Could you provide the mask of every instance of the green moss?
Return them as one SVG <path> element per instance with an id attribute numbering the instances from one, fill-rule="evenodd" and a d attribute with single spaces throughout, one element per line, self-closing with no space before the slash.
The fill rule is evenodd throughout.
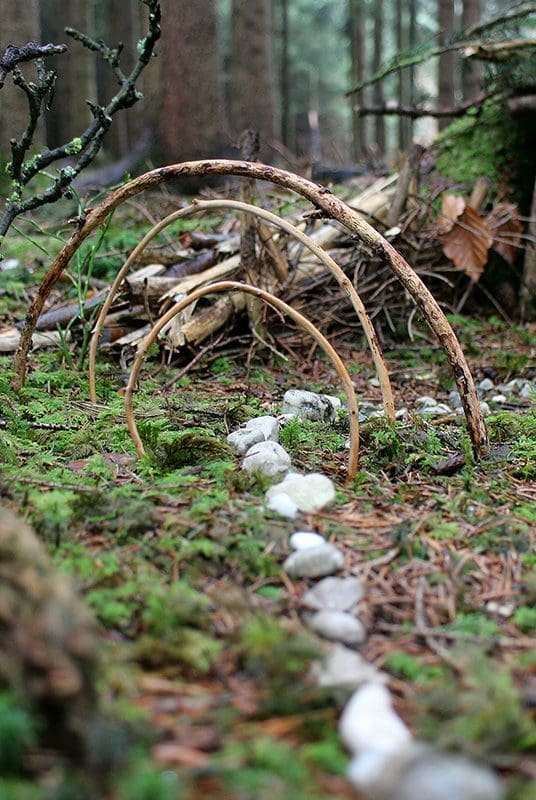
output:
<path id="1" fill-rule="evenodd" d="M 536 632 L 536 608 L 532 608 L 524 606 L 516 610 L 513 617 L 513 621 L 522 632 L 528 635 L 532 634 Z"/>
<path id="2" fill-rule="evenodd" d="M 438 150 L 437 167 L 444 176 L 464 185 L 467 192 L 478 178 L 485 176 L 491 180 L 492 192 L 496 193 L 506 184 L 511 188 L 516 187 L 516 196 L 510 197 L 523 205 L 527 202 L 534 175 L 533 146 L 530 141 L 534 134 L 534 124 L 528 125 L 525 119 L 519 120 L 511 116 L 501 102 L 489 100 L 480 111 L 467 115 L 448 126 L 436 139 Z"/>

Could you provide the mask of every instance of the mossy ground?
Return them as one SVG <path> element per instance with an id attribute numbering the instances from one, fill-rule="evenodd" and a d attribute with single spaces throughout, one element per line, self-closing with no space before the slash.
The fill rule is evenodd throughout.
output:
<path id="1" fill-rule="evenodd" d="M 33 355 L 27 384 L 19 397 L 10 390 L 11 359 L 0 358 L 2 500 L 34 526 L 59 569 L 71 575 L 101 624 L 103 668 L 99 686 L 104 711 L 122 724 L 105 747 L 117 752 L 117 777 L 108 795 L 115 800 L 173 800 L 206 797 L 292 799 L 354 796 L 343 775 L 347 759 L 335 734 L 340 697 L 317 689 L 308 678 L 309 665 L 322 652 L 322 643 L 305 630 L 297 612 L 306 581 L 289 582 L 280 569 L 295 524 L 271 514 L 263 505 L 263 487 L 243 474 L 225 443 L 225 433 L 253 416 L 278 411 L 284 390 L 291 387 L 287 369 L 260 352 L 245 366 L 244 352 L 202 362 L 170 390 L 162 391 L 173 369 L 150 375 L 157 362 L 148 362 L 134 405 L 148 454 L 138 461 L 123 416 L 124 376 L 113 358 L 101 358 L 98 372 L 99 405 L 90 404 L 76 348 Z M 370 634 L 361 654 L 389 672 L 400 712 L 417 734 L 441 746 L 466 752 L 503 771 L 512 800 L 526 800 L 531 790 L 529 754 L 535 745 L 530 708 L 535 657 L 534 572 L 536 421 L 533 402 L 495 413 L 488 421 L 493 450 L 490 458 L 475 464 L 462 423 L 454 418 L 436 424 L 416 415 L 394 427 L 376 419 L 362 426 L 361 470 L 351 486 L 345 484 L 347 428 L 343 417 L 330 427 L 293 422 L 282 435 L 298 469 L 323 471 L 338 481 L 336 506 L 299 522 L 301 527 L 314 527 L 345 551 L 345 572 L 361 575 L 366 587 L 363 617 Z M 53 758 L 30 770 L 26 753 L 39 753 L 39 723 L 25 703 L 6 692 L 0 696 L 0 763 L 7 765 L 0 785 L 2 796 L 14 800 L 89 797 L 79 776 L 69 776 Z M 535 376 L 533 332 L 496 321 L 484 322 L 453 319 L 477 378 L 493 373 L 497 382 Z M 406 345 L 388 353 L 397 401 L 412 410 L 420 393 L 446 399 L 453 380 L 432 343 L 421 350 Z M 297 367 L 291 385 L 339 393 L 331 368 L 313 353 Z M 380 402 L 369 358 L 364 354 L 352 371 L 362 401 Z M 20 274 L 18 294 L 1 297 L 5 317 L 20 317 L 34 278 Z M 465 463 L 452 475 L 441 474 L 437 463 L 454 452 L 465 454 Z"/>

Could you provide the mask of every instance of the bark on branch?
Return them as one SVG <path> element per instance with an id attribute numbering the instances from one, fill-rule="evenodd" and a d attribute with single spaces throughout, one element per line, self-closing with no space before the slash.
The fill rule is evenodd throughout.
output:
<path id="1" fill-rule="evenodd" d="M 0 89 L 3 87 L 7 74 L 13 71 L 18 64 L 46 57 L 47 56 L 61 54 L 67 51 L 67 46 L 63 44 L 56 45 L 51 43 L 45 45 L 41 45 L 35 42 L 30 42 L 21 47 L 17 47 L 10 44 L 6 49 L 3 55 L 0 59 Z"/>

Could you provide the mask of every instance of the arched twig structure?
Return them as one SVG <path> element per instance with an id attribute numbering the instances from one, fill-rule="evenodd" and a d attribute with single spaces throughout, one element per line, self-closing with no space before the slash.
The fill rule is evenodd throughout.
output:
<path id="1" fill-rule="evenodd" d="M 358 293 L 339 265 L 318 245 L 307 235 L 285 220 L 266 210 L 240 201 L 226 200 L 197 201 L 169 215 L 154 226 L 143 238 L 133 250 L 117 274 L 96 320 L 89 349 L 89 363 L 88 372 L 90 396 L 93 403 L 97 401 L 95 377 L 95 364 L 98 344 L 105 318 L 122 283 L 133 263 L 137 261 L 145 248 L 156 235 L 175 221 L 191 214 L 218 209 L 233 209 L 244 212 L 265 220 L 269 223 L 278 227 L 304 244 L 332 273 L 342 289 L 349 298 L 360 321 L 370 348 L 380 384 L 386 416 L 393 421 L 395 417 L 393 398 L 388 373 L 380 346 L 371 321 Z"/>
<path id="2" fill-rule="evenodd" d="M 236 160 L 213 159 L 180 163 L 155 169 L 136 178 L 113 192 L 87 214 L 86 218 L 57 256 L 42 282 L 28 312 L 25 325 L 14 361 L 15 372 L 14 387 L 20 390 L 25 378 L 27 357 L 36 323 L 51 289 L 82 242 L 121 203 L 147 189 L 153 188 L 169 180 L 195 176 L 234 175 L 267 181 L 294 191 L 308 199 L 329 218 L 335 219 L 367 246 L 383 262 L 390 267 L 417 304 L 444 350 L 454 376 L 464 410 L 475 456 L 479 458 L 487 452 L 488 444 L 486 428 L 472 376 L 458 341 L 442 310 L 420 278 L 396 250 L 370 225 L 356 212 L 325 188 L 295 174 L 263 164 Z"/>
<path id="3" fill-rule="evenodd" d="M 197 289 L 170 308 L 156 323 L 140 345 L 132 367 L 125 395 L 125 414 L 129 430 L 139 456 L 144 455 L 144 447 L 138 432 L 132 409 L 132 396 L 148 349 L 165 326 L 178 314 L 198 299 L 209 294 L 227 291 L 241 291 L 257 297 L 288 316 L 311 335 L 331 360 L 343 385 L 347 398 L 350 429 L 350 448 L 348 468 L 348 480 L 354 479 L 357 469 L 359 454 L 359 434 L 358 407 L 352 381 L 344 364 L 330 343 L 307 318 L 275 296 L 257 287 L 233 281 L 221 281 Z"/>

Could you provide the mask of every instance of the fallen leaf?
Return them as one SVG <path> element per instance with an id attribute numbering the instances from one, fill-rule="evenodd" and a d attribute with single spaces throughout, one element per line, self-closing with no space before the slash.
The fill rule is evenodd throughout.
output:
<path id="1" fill-rule="evenodd" d="M 465 272 L 472 281 L 477 283 L 488 260 L 488 253 L 494 239 L 486 222 L 472 207 L 466 206 L 461 215 L 454 224 L 451 230 L 439 237 L 442 244 L 444 254 L 454 263 L 457 268 Z"/>
<path id="2" fill-rule="evenodd" d="M 152 757 L 160 764 L 171 766 L 182 766 L 194 769 L 202 769 L 207 767 L 210 763 L 210 757 L 204 752 L 177 742 L 170 741 L 158 744 L 152 748 Z"/>
<path id="3" fill-rule="evenodd" d="M 466 207 L 466 202 L 463 196 L 444 193 L 442 196 L 442 205 L 438 225 L 438 234 L 441 235 L 448 233 L 453 227 L 456 221 L 463 213 Z"/>
<path id="4" fill-rule="evenodd" d="M 509 264 L 513 264 L 516 256 L 516 252 L 521 243 L 522 224 L 519 218 L 519 212 L 515 204 L 503 203 L 498 203 L 486 218 L 486 222 L 493 236 L 493 241 L 492 246 Z"/>

